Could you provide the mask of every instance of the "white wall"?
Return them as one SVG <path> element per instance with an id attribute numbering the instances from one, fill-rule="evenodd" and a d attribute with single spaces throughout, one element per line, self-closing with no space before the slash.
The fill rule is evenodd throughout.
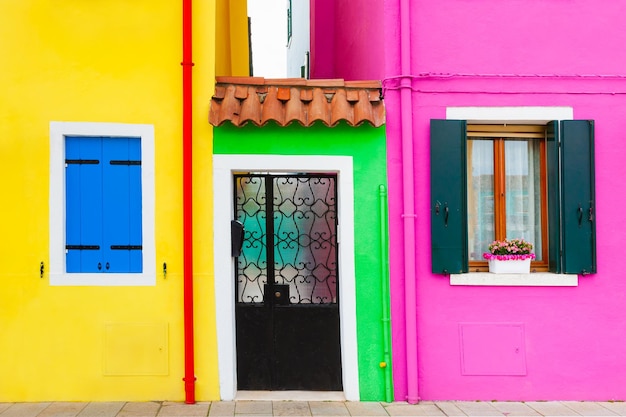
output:
<path id="1" fill-rule="evenodd" d="M 309 0 L 292 0 L 292 21 L 293 23 L 292 38 L 287 48 L 287 77 L 301 77 L 301 67 L 305 62 L 306 53 L 310 51 L 310 4 Z M 285 0 L 285 8 L 288 4 L 288 0 Z"/>

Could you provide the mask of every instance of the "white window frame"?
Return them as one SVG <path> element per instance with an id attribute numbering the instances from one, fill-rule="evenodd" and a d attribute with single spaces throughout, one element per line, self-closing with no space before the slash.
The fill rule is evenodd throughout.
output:
<path id="1" fill-rule="evenodd" d="M 50 285 L 55 286 L 154 286 L 156 282 L 156 269 L 154 215 L 154 126 L 145 124 L 98 123 L 86 122 L 63 122 L 51 121 L 50 126 L 50 169 L 49 200 L 49 227 Z M 142 273 L 66 273 L 66 237 L 65 206 L 66 202 L 65 185 L 65 140 L 67 136 L 130 137 L 138 137 L 141 141 L 142 218 Z"/>
<path id="2" fill-rule="evenodd" d="M 447 107 L 446 112 L 446 119 L 457 120 L 466 120 L 468 124 L 502 124 L 507 123 L 544 125 L 553 120 L 574 120 L 573 107 L 531 106 L 512 106 L 510 107 Z M 578 275 L 572 274 L 539 273 L 521 274 L 494 274 L 486 272 L 470 272 L 470 273 L 450 275 L 450 285 L 481 286 L 578 286 Z"/>

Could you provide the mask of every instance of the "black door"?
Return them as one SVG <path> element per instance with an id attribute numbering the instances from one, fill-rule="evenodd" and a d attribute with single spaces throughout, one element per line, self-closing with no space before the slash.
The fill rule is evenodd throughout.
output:
<path id="1" fill-rule="evenodd" d="M 337 200 L 336 175 L 312 174 L 267 175 L 247 174 L 234 176 L 235 216 L 244 226 L 244 240 L 241 254 L 236 260 L 235 276 L 237 355 L 237 385 L 239 390 L 342 390 L 340 343 L 337 249 Z"/>

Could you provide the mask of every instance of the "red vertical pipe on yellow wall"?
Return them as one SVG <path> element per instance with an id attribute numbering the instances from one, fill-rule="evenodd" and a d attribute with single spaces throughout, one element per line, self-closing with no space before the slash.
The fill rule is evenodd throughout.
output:
<path id="1" fill-rule="evenodd" d="M 183 229 L 184 305 L 184 359 L 185 374 L 183 379 L 185 384 L 185 402 L 190 405 L 195 403 L 194 339 L 193 288 L 193 235 L 192 184 L 193 180 L 192 171 L 192 38 L 192 0 L 182 0 L 182 28 L 183 60 L 181 64 L 183 71 Z"/>

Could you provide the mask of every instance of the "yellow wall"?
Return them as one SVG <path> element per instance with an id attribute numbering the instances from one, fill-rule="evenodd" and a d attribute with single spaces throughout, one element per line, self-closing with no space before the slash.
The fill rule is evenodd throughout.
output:
<path id="1" fill-rule="evenodd" d="M 216 8 L 216 24 L 217 32 L 221 34 L 216 45 L 216 75 L 221 76 L 233 75 L 234 76 L 249 76 L 249 51 L 247 17 L 247 0 L 218 0 Z"/>
<path id="2" fill-rule="evenodd" d="M 183 367 L 182 148 L 182 80 L 181 3 L 162 0 L 109 0 L 105 2 L 74 0 L 13 0 L 0 2 L 0 91 L 0 317 L 0 401 L 93 400 L 184 400 Z M 155 223 L 157 272 L 167 261 L 167 279 L 158 273 L 155 287 L 50 287 L 47 274 L 39 278 L 40 261 L 49 266 L 49 121 L 135 123 L 155 125 Z M 213 292 L 211 178 L 212 131 L 207 120 L 209 100 L 213 90 L 216 64 L 215 47 L 233 27 L 215 30 L 215 2 L 194 0 L 194 257 L 197 400 L 211 400 L 219 397 Z M 109 376 L 112 366 L 117 374 L 141 361 L 157 361 L 146 366 L 154 375 L 134 376 Z M 165 360 L 141 353 L 143 346 L 164 344 Z"/>

